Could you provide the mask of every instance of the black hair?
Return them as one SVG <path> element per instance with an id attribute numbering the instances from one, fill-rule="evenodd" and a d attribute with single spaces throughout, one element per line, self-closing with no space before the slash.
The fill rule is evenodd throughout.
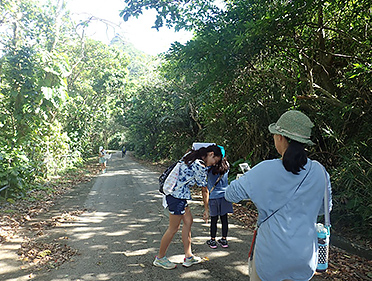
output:
<path id="1" fill-rule="evenodd" d="M 304 167 L 307 162 L 307 155 L 303 144 L 301 143 L 287 138 L 289 145 L 284 154 L 282 158 L 282 161 L 284 166 L 287 171 L 292 172 L 292 173 L 297 175 L 300 171 L 304 169 Z"/>
<path id="2" fill-rule="evenodd" d="M 211 168 L 212 174 L 216 175 L 218 174 L 222 175 L 226 173 L 229 170 L 230 166 L 228 162 L 226 157 L 224 157 L 221 161 Z"/>
<path id="3" fill-rule="evenodd" d="M 216 145 L 211 145 L 207 147 L 201 147 L 201 148 L 197 150 L 193 150 L 186 155 L 184 156 L 183 161 L 188 165 L 192 164 L 196 159 L 204 160 L 202 159 L 205 158 L 209 152 L 214 152 L 214 156 L 220 156 L 222 159 L 222 153 L 220 148 Z"/>

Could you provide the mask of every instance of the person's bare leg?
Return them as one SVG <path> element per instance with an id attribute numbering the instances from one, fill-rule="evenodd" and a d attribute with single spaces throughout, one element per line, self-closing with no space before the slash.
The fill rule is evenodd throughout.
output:
<path id="1" fill-rule="evenodd" d="M 182 239 L 184 247 L 185 257 L 190 257 L 193 255 L 191 249 L 191 227 L 193 223 L 193 218 L 189 207 L 186 207 L 186 211 L 184 215 L 183 216 L 182 237 Z"/>
<path id="2" fill-rule="evenodd" d="M 158 256 L 158 258 L 163 258 L 166 254 L 168 248 L 174 236 L 177 232 L 180 226 L 180 225 L 183 215 L 174 215 L 170 214 L 169 219 L 169 225 L 161 240 Z"/>

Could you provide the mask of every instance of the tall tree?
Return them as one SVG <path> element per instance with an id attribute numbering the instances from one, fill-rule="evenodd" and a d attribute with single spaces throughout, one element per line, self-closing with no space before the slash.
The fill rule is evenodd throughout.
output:
<path id="1" fill-rule="evenodd" d="M 126 99 L 126 88 L 129 60 L 125 54 L 115 47 L 110 47 L 100 42 L 89 39 L 84 43 L 83 56 L 81 57 L 81 46 L 77 45 L 73 48 L 70 47 L 71 57 L 71 64 L 76 66 L 72 72 L 68 79 L 68 89 L 70 97 L 64 111 L 65 129 L 71 138 L 75 140 L 74 144 L 74 148 L 80 150 L 86 155 L 94 153 L 101 144 L 107 146 L 110 137 L 120 130 L 115 120 L 114 116 L 122 113 L 117 105 L 117 101 L 121 99 Z"/>
<path id="2" fill-rule="evenodd" d="M 0 141 L 3 148 L 2 155 L 5 160 L 4 171 L 1 176 L 1 182 L 15 188 L 23 188 L 25 182 L 30 182 L 37 175 L 34 171 L 41 171 L 40 163 L 45 163 L 46 168 L 49 164 L 43 160 L 50 155 L 47 144 L 52 132 L 60 135 L 60 139 L 54 135 L 54 139 L 64 142 L 61 132 L 57 130 L 59 124 L 55 117 L 66 96 L 66 78 L 69 68 L 66 57 L 52 48 L 57 40 L 58 35 L 51 36 L 51 32 L 58 34 L 53 28 L 52 21 L 57 18 L 54 7 L 39 7 L 34 1 L 2 1 L 1 15 L 2 19 L 2 33 L 0 68 L 1 83 L 0 87 L 1 97 L 0 124 L 3 129 L 0 135 Z"/>

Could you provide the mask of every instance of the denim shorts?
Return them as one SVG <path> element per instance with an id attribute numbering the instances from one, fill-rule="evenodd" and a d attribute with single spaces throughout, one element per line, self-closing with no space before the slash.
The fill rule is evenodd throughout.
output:
<path id="1" fill-rule="evenodd" d="M 185 199 L 179 199 L 174 197 L 170 195 L 166 195 L 166 199 L 168 206 L 168 207 L 170 214 L 177 215 L 182 215 L 185 213 L 185 209 L 188 205 L 187 200 Z"/>

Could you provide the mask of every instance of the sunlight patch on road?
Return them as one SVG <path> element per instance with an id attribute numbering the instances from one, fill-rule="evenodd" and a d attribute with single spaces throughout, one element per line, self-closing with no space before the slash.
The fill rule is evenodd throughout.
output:
<path id="1" fill-rule="evenodd" d="M 154 231 L 150 232 L 151 231 L 147 231 L 142 233 L 145 235 L 146 235 L 146 237 L 154 235 L 158 235 L 160 233 L 158 231 Z"/>
<path id="2" fill-rule="evenodd" d="M 182 255 L 175 255 L 167 256 L 167 257 L 171 262 L 178 263 L 183 263 L 185 255 L 184 257 L 184 254 L 180 254 Z"/>
<path id="3" fill-rule="evenodd" d="M 79 220 L 82 222 L 89 223 L 100 223 L 108 216 L 113 214 L 109 212 L 96 212 L 92 214 L 83 214 L 80 218 Z"/>
<path id="4" fill-rule="evenodd" d="M 209 279 L 210 277 L 210 273 L 209 271 L 205 269 L 200 269 L 202 270 L 198 270 L 186 272 L 180 275 L 181 278 L 185 278 L 202 279 Z"/>
<path id="5" fill-rule="evenodd" d="M 234 224 L 229 222 L 229 229 L 242 229 L 244 228 L 240 225 Z M 252 232 L 253 234 L 253 231 L 251 230 L 247 230 L 247 233 L 251 233 Z"/>
<path id="6" fill-rule="evenodd" d="M 142 228 L 147 226 L 143 224 L 142 224 L 131 224 L 127 226 L 130 228 Z"/>
<path id="7" fill-rule="evenodd" d="M 142 178 L 143 177 L 139 175 L 145 175 L 149 177 L 152 177 L 153 175 L 157 175 L 157 173 L 149 171 L 150 170 L 144 169 L 137 169 L 133 168 L 130 170 L 132 175 L 138 177 Z"/>
<path id="8" fill-rule="evenodd" d="M 138 219 L 137 222 L 146 223 L 150 223 L 154 221 L 154 219 L 152 218 L 147 218 L 143 219 Z"/>
<path id="9" fill-rule="evenodd" d="M 16 239 L 12 239 L 10 244 L 10 242 L 2 244 L 1 245 L 1 246 L 3 250 L 7 250 L 14 251 L 19 249 L 20 247 L 20 245 L 23 241 L 24 243 L 24 240 L 20 238 Z"/>
<path id="10" fill-rule="evenodd" d="M 102 231 L 103 228 L 101 227 L 89 227 L 83 226 L 85 227 L 78 227 L 70 231 L 77 233 L 78 234 L 80 232 L 86 232 L 88 231 L 93 232 L 97 232 L 97 233 Z"/>
<path id="11" fill-rule="evenodd" d="M 240 264 L 235 265 L 233 264 L 226 266 L 226 268 L 232 270 L 230 271 L 235 270 L 241 272 L 241 274 L 248 276 L 248 267 L 247 263 L 243 262 Z"/>
<path id="12" fill-rule="evenodd" d="M 104 250 L 108 249 L 108 245 L 94 245 L 90 247 L 93 249 L 97 249 Z"/>
<path id="13" fill-rule="evenodd" d="M 130 233 L 130 231 L 129 231 L 121 230 L 123 231 L 119 231 L 105 234 L 108 236 L 123 236 Z"/>
<path id="14" fill-rule="evenodd" d="M 17 276 L 17 278 L 15 279 L 7 279 L 7 281 L 27 281 L 33 278 L 33 273 L 29 273 L 31 274 L 27 274 L 22 276 Z M 17 268 L 14 269 L 16 270 L 13 270 L 5 272 L 4 273 L 14 272 L 18 272 L 20 270 Z"/>
<path id="15" fill-rule="evenodd" d="M 125 210 L 122 212 L 127 212 L 128 214 L 118 214 L 115 216 L 120 217 L 127 217 L 128 216 L 129 213 L 130 215 L 130 211 L 129 210 Z"/>
<path id="16" fill-rule="evenodd" d="M 90 273 L 88 274 L 83 275 L 81 279 L 77 279 L 80 280 L 112 280 L 111 276 L 108 274 L 101 274 L 103 273 L 96 275 Z M 71 280 L 69 279 L 68 279 L 66 280 Z"/>
<path id="17" fill-rule="evenodd" d="M 96 235 L 96 232 L 84 232 L 86 233 L 81 233 L 73 235 L 75 236 L 77 240 L 86 240 L 90 239 Z"/>
<path id="18" fill-rule="evenodd" d="M 226 257 L 230 255 L 230 252 L 223 250 L 213 250 L 213 253 L 212 251 L 207 254 L 209 259 L 211 260 L 215 258 L 217 258 Z"/>
<path id="19" fill-rule="evenodd" d="M 94 196 L 98 194 L 99 193 L 95 190 L 92 190 L 89 192 L 89 196 Z"/>
<path id="20" fill-rule="evenodd" d="M 140 238 L 137 240 L 126 240 L 126 243 L 134 245 L 136 244 L 139 245 L 147 242 L 146 241 L 145 239 L 140 240 L 142 239 Z"/>
<path id="21" fill-rule="evenodd" d="M 207 224 L 206 225 L 203 219 L 201 218 L 196 218 L 194 217 L 193 219 L 194 223 L 202 223 L 204 225 L 205 224 L 205 226 L 209 226 L 210 224 L 209 223 Z"/>
<path id="22" fill-rule="evenodd" d="M 139 249 L 141 250 L 131 251 L 125 251 L 123 254 L 128 257 L 134 256 L 138 256 L 145 255 L 149 253 L 149 249 Z"/>
<path id="23" fill-rule="evenodd" d="M 110 177 L 120 175 L 130 175 L 131 173 L 131 171 L 129 170 L 124 170 L 110 171 L 108 167 L 108 169 L 107 172 L 103 174 L 100 174 L 100 177 Z"/>

